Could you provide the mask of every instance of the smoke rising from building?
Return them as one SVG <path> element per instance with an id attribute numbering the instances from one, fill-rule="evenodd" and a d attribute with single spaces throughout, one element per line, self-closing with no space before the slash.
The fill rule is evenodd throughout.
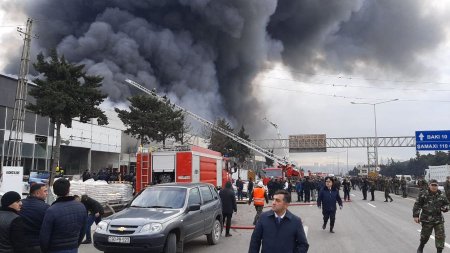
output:
<path id="1" fill-rule="evenodd" d="M 34 31 L 39 34 L 40 39 L 33 41 L 33 53 L 55 48 L 70 61 L 85 64 L 88 73 L 101 75 L 105 78 L 103 88 L 112 101 L 124 101 L 126 97 L 135 92 L 123 82 L 126 77 L 168 94 L 172 101 L 210 120 L 220 117 L 228 117 L 238 129 L 243 123 L 254 135 L 262 132 L 265 126 L 261 119 L 265 116 L 263 102 L 259 101 L 253 82 L 255 77 L 276 62 L 281 62 L 295 71 L 312 73 L 316 72 L 362 74 L 371 75 L 385 71 L 398 75 L 420 75 L 423 69 L 418 54 L 427 52 L 435 48 L 445 38 L 445 31 L 437 24 L 446 20 L 444 16 L 425 12 L 426 3 L 419 0 L 380 1 L 350 0 L 337 1 L 319 0 L 298 1 L 294 0 L 180 0 L 121 1 L 117 0 L 104 1 L 92 0 L 53 1 L 48 0 L 26 1 L 14 1 L 21 6 L 25 14 L 37 20 Z M 6 69 L 13 73 L 17 72 L 15 64 Z"/>

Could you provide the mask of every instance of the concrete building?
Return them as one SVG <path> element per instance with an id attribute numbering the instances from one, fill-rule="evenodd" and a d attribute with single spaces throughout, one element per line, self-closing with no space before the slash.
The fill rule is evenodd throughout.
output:
<path id="1" fill-rule="evenodd" d="M 66 175 L 80 174 L 87 169 L 94 172 L 105 167 L 111 169 L 116 168 L 126 172 L 133 170 L 136 162 L 135 153 L 139 144 L 137 140 L 123 133 L 124 127 L 114 111 L 106 111 L 110 125 L 104 126 L 97 125 L 95 119 L 88 123 L 84 123 L 74 120 L 71 128 L 62 127 L 61 132 L 61 140 L 62 138 L 60 165 L 64 170 Z M 48 117 L 43 117 L 27 111 L 24 126 L 23 144 L 22 151 L 24 174 L 27 175 L 32 170 L 49 170 L 52 157 L 52 151 L 54 144 L 54 126 L 50 121 Z M 1 166 L 5 164 L 12 117 L 14 109 L 14 105 L 17 83 L 17 76 L 5 75 L 0 74 L 0 142 Z M 27 102 L 34 102 L 34 98 L 27 95 Z M 28 89 L 32 88 L 35 84 L 29 83 Z"/>

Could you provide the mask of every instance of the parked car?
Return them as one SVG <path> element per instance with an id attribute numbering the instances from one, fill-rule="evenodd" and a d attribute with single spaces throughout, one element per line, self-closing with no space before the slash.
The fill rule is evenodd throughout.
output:
<path id="1" fill-rule="evenodd" d="M 183 184 L 179 183 L 169 183 L 149 187 L 140 192 L 124 210 L 106 218 L 99 223 L 93 237 L 95 249 L 106 252 L 133 252 L 137 251 L 154 252 L 182 252 L 184 243 L 203 235 L 207 235 L 207 240 L 210 245 L 217 244 L 220 238 L 222 227 L 222 209 L 219 195 L 212 184 L 198 183 Z"/>

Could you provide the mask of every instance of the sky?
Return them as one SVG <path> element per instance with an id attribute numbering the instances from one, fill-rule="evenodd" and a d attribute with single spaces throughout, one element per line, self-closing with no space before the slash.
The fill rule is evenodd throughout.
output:
<path id="1" fill-rule="evenodd" d="M 171 100 L 212 121 L 217 117 L 226 117 L 237 128 L 244 124 L 254 139 L 278 139 L 275 128 L 262 119 L 266 118 L 277 124 L 282 137 L 301 134 L 324 134 L 328 137 L 374 137 L 374 106 L 350 103 L 376 103 L 396 99 L 397 101 L 376 105 L 377 132 L 379 137 L 412 136 L 419 130 L 450 130 L 449 112 L 450 106 L 450 74 L 449 5 L 444 1 L 382 1 L 348 0 L 338 2 L 277 0 L 242 1 L 174 0 L 159 4 L 152 0 L 143 6 L 132 0 L 126 7 L 118 1 L 98 2 L 71 1 L 70 6 L 60 6 L 59 1 L 14 1 L 2 0 L 0 5 L 0 73 L 13 73 L 17 71 L 22 42 L 15 26 L 25 24 L 27 15 L 36 19 L 34 30 L 40 37 L 32 42 L 32 56 L 55 47 L 70 60 L 87 65 L 88 73 L 105 75 L 104 89 L 110 96 L 110 103 L 122 104 L 125 97 L 133 92 L 120 81 L 125 78 L 130 78 L 168 94 Z M 350 166 L 367 162 L 367 149 L 358 149 L 335 149 L 325 153 L 290 154 L 290 158 L 302 165 L 325 165 L 347 167 L 347 153 Z M 405 160 L 415 156 L 415 148 L 379 148 L 379 157 L 383 163 L 389 158 Z M 141 10 L 147 10 L 158 15 L 147 14 Z"/>

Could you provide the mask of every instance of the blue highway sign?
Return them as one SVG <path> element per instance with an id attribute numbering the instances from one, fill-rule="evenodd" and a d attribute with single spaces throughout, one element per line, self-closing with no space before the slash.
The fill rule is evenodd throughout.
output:
<path id="1" fill-rule="evenodd" d="M 416 131 L 416 150 L 420 151 L 421 150 L 450 150 L 450 130 L 444 130 L 442 131 Z"/>

